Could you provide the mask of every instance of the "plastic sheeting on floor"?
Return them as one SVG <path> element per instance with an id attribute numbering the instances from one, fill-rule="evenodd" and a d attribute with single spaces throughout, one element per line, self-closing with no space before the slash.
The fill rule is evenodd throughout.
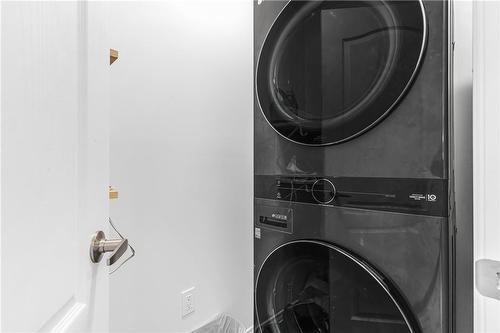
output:
<path id="1" fill-rule="evenodd" d="M 194 333 L 245 333 L 246 331 L 245 327 L 235 319 L 226 314 L 220 314 L 211 321 L 205 325 L 191 332 Z"/>

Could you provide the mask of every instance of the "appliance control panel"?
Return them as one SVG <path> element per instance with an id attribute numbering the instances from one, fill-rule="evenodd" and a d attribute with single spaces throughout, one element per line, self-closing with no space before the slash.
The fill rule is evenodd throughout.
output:
<path id="1" fill-rule="evenodd" d="M 419 179 L 385 178 L 343 177 L 303 176 L 287 176 L 255 175 L 255 197 L 260 198 L 331 206 L 348 207 L 436 216 L 448 216 L 448 184 L 446 179 Z"/>
<path id="2" fill-rule="evenodd" d="M 293 211 L 291 208 L 270 206 L 263 205 L 259 205 L 259 209 L 257 214 L 258 218 L 256 224 L 257 227 L 272 229 L 282 232 L 287 233 L 293 233 Z"/>

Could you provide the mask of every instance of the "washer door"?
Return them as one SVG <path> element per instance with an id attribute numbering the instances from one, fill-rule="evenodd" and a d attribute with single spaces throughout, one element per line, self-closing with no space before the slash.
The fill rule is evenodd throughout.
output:
<path id="1" fill-rule="evenodd" d="M 366 263 L 344 250 L 326 243 L 311 241 L 294 241 L 278 248 L 265 260 L 257 277 L 255 299 L 257 325 L 262 333 L 326 333 L 330 332 L 351 333 L 413 333 L 420 332 L 419 327 L 404 299 L 394 286 Z"/>
<path id="2" fill-rule="evenodd" d="M 259 56 L 256 80 L 257 97 L 264 116 L 278 133 L 294 142 L 310 145 L 323 145 L 339 143 L 351 139 L 372 127 L 386 115 L 402 97 L 416 74 L 424 52 L 427 33 L 424 7 L 420 0 L 398 1 L 368 0 L 370 1 L 290 1 L 277 18 L 267 36 Z"/>

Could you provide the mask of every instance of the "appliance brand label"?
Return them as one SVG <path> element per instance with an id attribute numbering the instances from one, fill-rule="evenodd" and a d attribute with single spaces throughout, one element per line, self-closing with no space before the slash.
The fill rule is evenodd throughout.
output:
<path id="1" fill-rule="evenodd" d="M 285 221 L 287 221 L 287 216 L 283 214 L 276 213 L 272 213 L 271 216 L 273 218 Z"/>
<path id="2" fill-rule="evenodd" d="M 409 194 L 409 198 L 414 200 L 417 201 L 421 201 L 436 202 L 437 200 L 437 195 L 435 194 L 422 194 L 414 193 L 410 195 Z"/>
<path id="3" fill-rule="evenodd" d="M 425 200 L 426 198 L 427 197 L 423 194 L 411 194 L 409 197 L 409 198 L 414 200 L 417 201 Z"/>

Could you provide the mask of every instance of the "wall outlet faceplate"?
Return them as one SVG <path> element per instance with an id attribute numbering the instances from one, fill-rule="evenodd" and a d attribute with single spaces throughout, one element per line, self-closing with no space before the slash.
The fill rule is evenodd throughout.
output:
<path id="1" fill-rule="evenodd" d="M 195 287 L 192 287 L 182 292 L 181 293 L 181 317 L 185 317 L 194 312 L 195 310 Z"/>

